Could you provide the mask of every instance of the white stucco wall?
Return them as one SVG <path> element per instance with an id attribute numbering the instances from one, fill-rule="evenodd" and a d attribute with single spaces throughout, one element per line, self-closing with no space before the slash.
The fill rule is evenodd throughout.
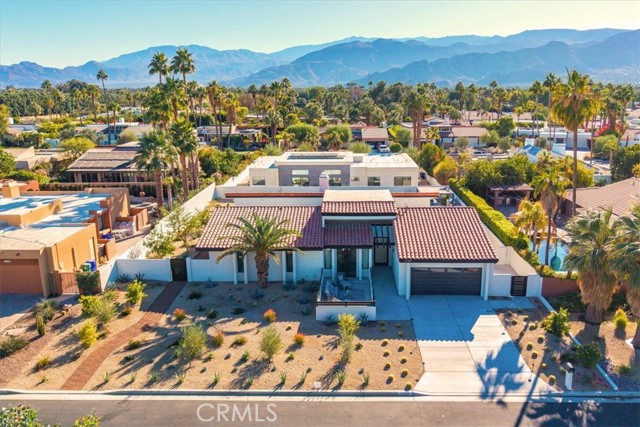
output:
<path id="1" fill-rule="evenodd" d="M 302 278 L 308 281 L 320 279 L 321 270 L 324 264 L 323 251 L 305 251 L 304 254 L 296 254 L 296 278 L 299 282 Z"/>
<path id="2" fill-rule="evenodd" d="M 148 280 L 171 281 L 172 277 L 170 263 L 170 259 L 119 259 L 116 261 L 117 267 L 118 275 L 126 274 L 133 278 L 138 273 L 144 274 L 144 278 Z"/>

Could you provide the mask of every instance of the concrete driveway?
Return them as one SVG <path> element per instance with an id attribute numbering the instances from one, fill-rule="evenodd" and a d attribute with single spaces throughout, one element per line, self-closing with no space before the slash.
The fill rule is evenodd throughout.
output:
<path id="1" fill-rule="evenodd" d="M 513 308 L 520 306 L 524 308 L 532 306 L 526 298 L 492 301 L 485 301 L 479 297 L 467 296 L 413 296 L 408 303 L 425 368 L 425 372 L 416 386 L 417 391 L 435 394 L 473 394 L 485 399 L 500 398 L 511 393 L 521 393 L 546 391 L 550 388 L 533 376 L 495 313 L 493 308 L 502 308 L 506 304 Z"/>

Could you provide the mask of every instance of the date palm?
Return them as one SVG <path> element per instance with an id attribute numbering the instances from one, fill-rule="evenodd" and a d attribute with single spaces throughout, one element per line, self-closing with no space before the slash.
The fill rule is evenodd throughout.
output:
<path id="1" fill-rule="evenodd" d="M 195 134 L 195 130 L 191 127 L 190 123 L 184 120 L 173 123 L 170 128 L 169 133 L 171 142 L 176 149 L 177 150 L 180 163 L 182 185 L 183 189 L 182 200 L 186 201 L 189 189 L 189 178 L 187 162 L 187 158 L 192 156 L 198 150 L 198 141 Z"/>
<path id="2" fill-rule="evenodd" d="M 224 107 L 226 111 L 227 115 L 228 128 L 227 141 L 227 146 L 230 146 L 232 128 L 236 121 L 236 117 L 237 110 L 240 106 L 237 94 L 232 92 L 225 97 L 224 102 Z"/>
<path id="3" fill-rule="evenodd" d="M 553 166 L 543 172 L 538 174 L 533 180 L 531 184 L 534 189 L 534 194 L 538 197 L 543 208 L 547 216 L 547 226 L 545 256 L 545 265 L 549 265 L 549 256 L 551 240 L 556 228 L 554 218 L 559 206 L 559 199 L 566 187 L 567 182 L 561 171 L 557 168 Z"/>
<path id="4" fill-rule="evenodd" d="M 611 223 L 612 211 L 589 211 L 574 217 L 565 228 L 570 239 L 568 255 L 564 258 L 567 268 L 578 271 L 577 283 L 581 291 L 582 300 L 587 306 L 585 321 L 593 323 L 601 323 L 603 319 L 603 312 L 610 305 L 617 281 L 616 276 L 612 267 L 613 263 L 612 249 L 615 237 L 615 230 Z"/>
<path id="5" fill-rule="evenodd" d="M 106 114 L 107 112 L 107 132 L 108 136 L 109 144 L 111 144 L 111 131 L 109 113 L 109 102 L 106 91 L 105 82 L 108 78 L 107 73 L 102 69 L 100 69 L 96 76 L 97 80 L 101 81 L 103 90 L 104 97 L 104 101 L 107 109 Z"/>
<path id="6" fill-rule="evenodd" d="M 404 101 L 405 107 L 412 120 L 413 135 L 412 144 L 411 146 L 420 149 L 420 144 L 422 133 L 422 125 L 425 113 L 425 111 L 429 105 L 428 97 L 421 86 L 416 90 L 411 90 Z"/>
<path id="7" fill-rule="evenodd" d="M 161 52 L 156 52 L 153 56 L 148 66 L 149 74 L 151 75 L 158 74 L 159 80 L 159 84 L 163 84 L 162 80 L 163 76 L 168 76 L 170 72 L 169 60 L 165 54 Z"/>
<path id="8" fill-rule="evenodd" d="M 163 186 L 163 172 L 171 167 L 175 162 L 177 155 L 175 148 L 170 144 L 164 131 L 158 130 L 154 130 L 144 134 L 140 140 L 139 150 L 134 157 L 133 161 L 139 169 L 144 170 L 153 176 L 155 185 L 159 208 L 164 207 Z"/>
<path id="9" fill-rule="evenodd" d="M 626 298 L 629 304 L 631 310 L 638 320 L 640 317 L 640 205 L 636 205 L 628 216 L 621 217 L 616 222 L 617 241 L 614 246 L 612 257 L 612 267 L 616 270 L 621 272 L 620 276 L 622 284 L 626 290 Z M 638 325 L 632 343 L 635 348 L 640 348 L 640 325 Z"/>
<path id="10" fill-rule="evenodd" d="M 206 85 L 206 91 L 210 106 L 212 110 L 212 114 L 217 131 L 218 136 L 217 143 L 221 145 L 222 125 L 219 115 L 220 111 L 222 108 L 224 96 L 224 88 L 220 85 L 215 80 Z"/>
<path id="11" fill-rule="evenodd" d="M 536 252 L 541 240 L 541 234 L 544 235 L 544 229 L 547 225 L 547 219 L 545 210 L 540 202 L 533 202 L 527 199 L 523 199 L 518 206 L 518 211 L 512 215 L 512 219 L 517 227 L 529 237 L 533 245 L 533 251 Z"/>
<path id="12" fill-rule="evenodd" d="M 186 77 L 187 74 L 191 74 L 196 71 L 195 62 L 193 58 L 193 54 L 189 52 L 186 48 L 180 48 L 182 49 L 177 49 L 176 53 L 171 62 L 170 68 L 174 73 L 182 75 L 182 80 L 183 88 L 186 94 L 188 91 Z M 189 97 L 189 107 L 191 107 L 191 97 Z M 187 112 L 187 120 L 189 116 L 189 112 Z"/>
<path id="13" fill-rule="evenodd" d="M 576 211 L 578 172 L 577 146 L 578 142 L 578 129 L 595 110 L 596 105 L 594 98 L 592 87 L 592 83 L 588 75 L 584 75 L 575 70 L 568 72 L 568 81 L 559 85 L 556 92 L 551 110 L 552 116 L 565 126 L 569 130 L 573 133 L 573 174 L 572 197 L 572 214 L 575 215 Z"/>
<path id="14" fill-rule="evenodd" d="M 232 230 L 229 235 L 220 238 L 233 241 L 233 245 L 218 256 L 217 261 L 231 254 L 241 253 L 244 259 L 249 253 L 255 253 L 255 261 L 259 286 L 265 288 L 268 284 L 269 264 L 270 258 L 279 263 L 276 251 L 294 251 L 302 253 L 300 249 L 293 246 L 294 240 L 300 236 L 300 232 L 286 227 L 289 221 L 275 218 L 262 217 L 255 211 L 251 218 L 237 218 L 237 223 L 229 223 L 226 227 Z"/>

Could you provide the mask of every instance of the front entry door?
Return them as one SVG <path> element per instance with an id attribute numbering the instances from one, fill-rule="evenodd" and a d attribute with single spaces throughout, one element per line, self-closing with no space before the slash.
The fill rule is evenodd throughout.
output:
<path id="1" fill-rule="evenodd" d="M 374 242 L 374 265 L 379 266 L 388 266 L 388 257 L 389 241 L 388 237 L 375 237 Z"/>
<path id="2" fill-rule="evenodd" d="M 348 277 L 356 277 L 356 248 L 341 248 L 337 250 L 337 265 L 338 273 L 342 273 Z"/>

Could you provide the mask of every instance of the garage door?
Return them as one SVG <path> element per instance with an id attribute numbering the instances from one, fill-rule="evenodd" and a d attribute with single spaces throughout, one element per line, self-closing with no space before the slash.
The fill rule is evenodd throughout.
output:
<path id="1" fill-rule="evenodd" d="M 482 268 L 411 268 L 411 295 L 481 295 Z"/>
<path id="2" fill-rule="evenodd" d="M 38 260 L 13 260 L 0 260 L 0 294 L 16 293 L 25 294 L 43 294 L 39 264 Z"/>

